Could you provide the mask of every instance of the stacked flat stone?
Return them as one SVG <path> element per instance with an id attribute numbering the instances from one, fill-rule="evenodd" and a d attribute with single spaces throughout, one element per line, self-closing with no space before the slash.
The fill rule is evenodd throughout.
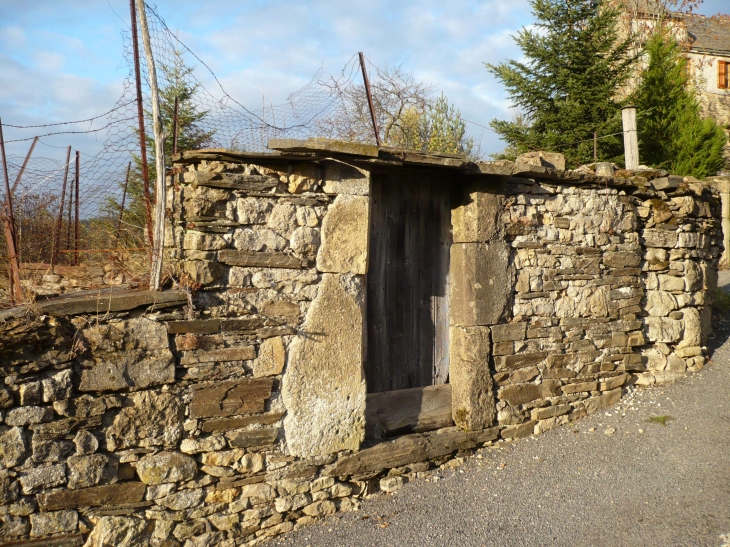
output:
<path id="1" fill-rule="evenodd" d="M 538 433 L 617 402 L 627 384 L 665 383 L 703 366 L 721 242 L 717 195 L 701 184 L 656 172 L 618 173 L 610 181 L 588 174 L 568 183 L 502 175 L 469 187 L 452 214 L 450 367 L 455 428 L 408 435 L 363 449 L 366 386 L 363 376 L 363 341 L 370 198 L 370 171 L 331 159 L 215 161 L 199 158 L 178 164 L 169 180 L 167 249 L 178 291 L 40 303 L 37 315 L 5 314 L 0 330 L 0 543 L 65 546 L 229 546 L 253 544 L 335 512 L 356 509 L 360 498 L 380 489 L 390 491 L 456 453 L 506 438 Z M 514 172 L 514 166 L 494 163 L 483 170 Z"/>

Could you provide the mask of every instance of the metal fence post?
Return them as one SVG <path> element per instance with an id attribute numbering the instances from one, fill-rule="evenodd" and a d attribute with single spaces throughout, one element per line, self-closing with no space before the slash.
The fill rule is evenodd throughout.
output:
<path id="1" fill-rule="evenodd" d="M 74 248 L 74 265 L 78 265 L 79 257 L 79 221 L 80 223 L 79 215 L 80 173 L 80 155 L 79 151 L 76 151 L 76 159 L 75 163 L 76 167 L 75 172 L 75 190 L 76 194 L 75 211 L 75 225 Z"/>
<path id="2" fill-rule="evenodd" d="M 9 274 L 9 292 L 12 303 L 19 303 L 23 302 L 22 289 L 20 282 L 20 272 L 17 249 L 17 245 L 12 204 L 11 190 L 9 182 L 7 164 L 1 120 L 0 121 L 0 150 L 2 158 L 6 198 L 3 208 L 3 219 L 10 270 Z"/>
<path id="3" fill-rule="evenodd" d="M 52 253 L 51 264 L 53 267 L 58 261 L 58 255 L 60 251 L 60 233 L 62 229 L 63 213 L 70 162 L 71 150 L 71 146 L 69 146 L 67 152 L 64 176 L 61 197 L 57 222 L 54 236 L 54 240 Z"/>

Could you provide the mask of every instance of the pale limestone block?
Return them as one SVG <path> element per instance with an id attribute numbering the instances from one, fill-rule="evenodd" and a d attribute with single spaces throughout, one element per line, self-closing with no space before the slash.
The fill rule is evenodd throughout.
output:
<path id="1" fill-rule="evenodd" d="M 347 275 L 324 274 L 317 296 L 310 306 L 300 334 L 290 344 L 286 371 L 282 381 L 282 395 L 287 414 L 284 423 L 286 440 L 290 454 L 302 457 L 328 454 L 341 450 L 357 450 L 364 437 L 366 387 L 363 370 L 364 282 L 363 278 Z"/>
<path id="2" fill-rule="evenodd" d="M 493 425 L 496 414 L 493 382 L 489 368 L 490 348 L 489 327 L 464 327 L 452 326 L 450 330 L 450 381 L 452 388 L 452 411 L 455 424 L 465 430 L 484 429 Z"/>
<path id="3" fill-rule="evenodd" d="M 324 174 L 324 192 L 328 194 L 343 194 L 363 196 L 369 195 L 370 191 L 370 180 L 367 172 L 342 163 L 341 162 L 326 162 Z"/>
<path id="4" fill-rule="evenodd" d="M 300 163 L 293 166 L 291 174 L 289 175 L 288 190 L 290 193 L 297 194 L 304 192 L 310 192 L 316 190 L 320 180 L 319 167 L 313 163 Z"/>
<path id="5" fill-rule="evenodd" d="M 647 317 L 643 319 L 647 329 L 647 337 L 649 341 L 654 342 L 674 343 L 678 341 L 682 338 L 683 330 L 683 324 L 682 320 L 676 320 L 664 317 Z"/>
<path id="6" fill-rule="evenodd" d="M 323 221 L 321 236 L 321 243 L 317 256 L 317 270 L 324 272 L 362 274 L 367 273 L 370 208 L 370 201 L 368 197 L 339 194 L 334 201 Z"/>
<path id="7" fill-rule="evenodd" d="M 266 224 L 270 213 L 273 208 L 274 204 L 273 200 L 264 198 L 250 197 L 241 197 L 236 202 L 237 221 L 242 224 Z"/>
<path id="8" fill-rule="evenodd" d="M 678 307 L 677 298 L 669 292 L 650 290 L 646 292 L 647 301 L 646 310 L 650 316 L 657 317 L 666 317 L 671 311 L 675 311 Z"/>
<path id="9" fill-rule="evenodd" d="M 452 210 L 453 243 L 484 242 L 497 238 L 499 232 L 499 214 L 502 209 L 501 204 L 501 195 L 485 192 L 486 188 L 476 188 L 467 194 L 464 199 L 465 203 Z"/>
<path id="10" fill-rule="evenodd" d="M 702 328 L 700 314 L 696 308 L 686 308 L 682 310 L 684 327 L 681 341 L 677 344 L 677 348 L 695 347 L 701 345 L 702 333 Z"/>
<path id="11" fill-rule="evenodd" d="M 466 326 L 489 325 L 498 323 L 505 314 L 514 286 L 514 268 L 510 263 L 510 248 L 506 243 L 496 242 L 491 244 L 477 243 L 468 243 L 454 244 L 451 248 L 450 285 L 451 313 L 450 321 L 452 325 Z"/>

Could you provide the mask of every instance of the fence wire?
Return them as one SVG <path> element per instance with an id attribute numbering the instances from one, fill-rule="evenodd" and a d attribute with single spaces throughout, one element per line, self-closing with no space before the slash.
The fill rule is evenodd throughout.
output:
<path id="1" fill-rule="evenodd" d="M 139 49 L 149 184 L 147 193 L 143 182 L 133 45 L 130 30 L 122 31 L 126 72 L 119 99 L 109 111 L 90 119 L 32 126 L 4 125 L 13 130 L 13 137 L 5 142 L 30 142 L 38 135 L 40 140 L 12 194 L 22 282 L 28 297 L 110 286 L 146 286 L 149 267 L 150 233 L 146 199 L 153 208 L 155 166 L 149 79 L 141 34 L 139 38 Z M 362 84 L 356 55 L 337 73 L 326 76 L 321 68 L 308 84 L 293 93 L 280 105 L 264 104 L 257 108 L 245 106 L 228 94 L 212 70 L 171 31 L 154 6 L 147 5 L 147 16 L 153 56 L 156 65 L 168 159 L 172 146 L 172 130 L 175 97 L 179 100 L 179 150 L 219 148 L 253 152 L 266 152 L 268 140 L 275 138 L 305 138 L 313 136 L 338 136 L 327 130 L 331 116 L 342 107 L 346 94 Z M 104 140 L 101 149 L 95 155 L 80 154 L 78 193 L 75 186 L 76 168 L 74 139 L 91 133 Z M 72 148 L 65 187 L 66 151 L 44 141 L 44 137 L 66 135 Z M 8 155 L 8 175 L 12 186 L 25 160 L 24 156 Z M 0 308 L 9 305 L 6 272 L 0 271 Z M 0 238 L 0 270 L 10 268 L 4 238 Z M 48 151 L 54 152 L 63 159 L 43 157 Z M 4 188 L 0 188 L 0 200 L 5 201 Z"/>

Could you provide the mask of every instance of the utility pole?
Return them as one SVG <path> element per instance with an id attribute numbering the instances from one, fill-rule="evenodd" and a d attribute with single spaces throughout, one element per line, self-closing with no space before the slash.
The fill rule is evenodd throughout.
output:
<path id="1" fill-rule="evenodd" d="M 372 122 L 377 146 L 382 146 L 377 123 L 377 119 L 375 114 L 370 85 L 365 65 L 364 56 L 362 52 L 359 52 L 359 58 L 363 76 Z"/>
<path id="2" fill-rule="evenodd" d="M 143 189 L 146 213 L 146 223 L 150 250 L 153 246 L 152 209 L 150 195 L 148 166 L 147 161 L 146 143 L 144 119 L 143 98 L 142 92 L 138 42 L 135 0 L 130 0 L 131 26 L 134 64 L 136 84 L 138 118 L 138 122 L 140 143 L 140 153 L 143 184 Z"/>
<path id="3" fill-rule="evenodd" d="M 163 126 L 160 112 L 159 95 L 155 66 L 146 15 L 146 10 L 144 0 L 137 0 L 137 4 L 148 69 L 151 96 L 155 145 L 156 172 L 155 195 L 155 213 L 150 288 L 157 291 L 160 287 L 163 253 L 166 202 L 166 192 L 165 181 L 166 175 L 164 141 Z"/>

